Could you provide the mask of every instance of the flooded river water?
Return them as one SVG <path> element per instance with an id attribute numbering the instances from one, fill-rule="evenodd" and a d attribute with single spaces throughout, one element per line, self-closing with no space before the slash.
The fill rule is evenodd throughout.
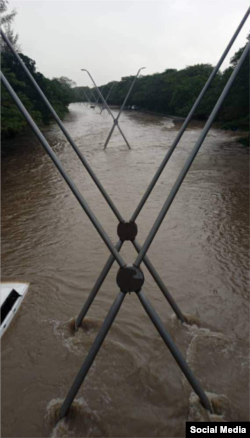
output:
<path id="1" fill-rule="evenodd" d="M 2 279 L 31 282 L 29 292 L 15 320 L 2 339 L 2 437 L 184 437 L 186 420 L 205 420 L 207 416 L 145 312 L 135 294 L 128 295 L 106 340 L 78 394 L 75 407 L 68 420 L 55 423 L 58 407 L 66 395 L 117 293 L 116 276 L 118 267 L 115 262 L 88 315 L 84 327 L 74 334 L 69 329 L 69 321 L 77 315 L 109 255 L 106 247 L 35 137 L 31 134 L 10 141 L 2 160 Z M 209 420 L 249 421 L 249 380 L 248 347 L 249 325 L 248 274 L 248 198 L 248 154 L 232 134 L 213 128 L 204 143 L 150 249 L 148 254 L 179 306 L 192 324 L 180 324 L 157 286 L 144 267 L 145 279 L 144 291 L 212 401 L 216 413 Z M 103 152 L 103 145 L 112 123 L 109 115 L 79 104 L 73 104 L 65 120 L 65 125 L 124 217 L 128 220 L 180 128 L 180 123 L 170 119 L 134 112 L 123 113 L 120 124 L 133 149 L 129 152 L 118 130 L 114 134 L 107 149 Z M 117 241 L 117 221 L 56 124 L 51 124 L 44 134 L 113 241 Z M 138 218 L 138 241 L 142 244 L 201 130 L 202 123 L 192 122 Z M 132 263 L 136 254 L 129 242 L 121 249 L 125 260 Z"/>

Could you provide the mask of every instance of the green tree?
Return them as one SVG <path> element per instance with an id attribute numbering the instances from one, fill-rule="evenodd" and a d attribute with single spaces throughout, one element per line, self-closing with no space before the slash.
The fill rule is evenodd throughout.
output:
<path id="1" fill-rule="evenodd" d="M 8 0 L 0 0 L 0 6 L 1 26 L 2 26 L 5 33 L 9 39 L 16 50 L 19 50 L 19 47 L 17 43 L 18 39 L 18 35 L 13 33 L 12 26 L 11 28 L 14 19 L 17 13 L 16 9 L 8 13 L 7 11 L 8 7 Z M 7 47 L 5 43 L 1 37 L 1 51 L 8 51 Z"/>
<path id="2" fill-rule="evenodd" d="M 239 129 L 249 130 L 249 72 L 249 58 L 245 60 L 245 61 L 229 93 L 225 100 L 219 116 L 220 120 L 224 122 L 223 127 L 235 130 Z M 245 48 L 246 47 L 241 47 L 234 55 L 231 60 L 230 67 L 225 70 L 222 79 L 223 85 L 224 87 L 237 64 Z"/>
<path id="3" fill-rule="evenodd" d="M 163 73 L 156 73 L 138 78 L 128 101 L 126 105 L 135 105 L 143 109 L 168 115 L 186 117 L 204 86 L 214 67 L 209 64 L 198 64 L 193 66 L 189 66 L 181 70 L 167 68 Z M 236 80 L 231 89 L 217 118 L 223 127 L 231 129 L 243 129 L 248 130 L 249 126 L 249 61 L 246 60 Z M 197 119 L 204 120 L 208 118 L 225 85 L 233 71 L 244 49 L 244 47 L 237 51 L 231 60 L 231 65 L 223 73 L 219 71 L 210 86 L 207 92 L 195 112 L 194 117 Z M 133 76 L 121 78 L 122 80 L 116 84 L 115 90 L 111 92 L 110 104 L 117 105 L 121 105 L 133 78 Z M 108 84 L 104 86 L 105 90 Z"/>

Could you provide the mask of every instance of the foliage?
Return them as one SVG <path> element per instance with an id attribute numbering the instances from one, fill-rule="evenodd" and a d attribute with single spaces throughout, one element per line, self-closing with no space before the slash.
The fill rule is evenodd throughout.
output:
<path id="1" fill-rule="evenodd" d="M 242 67 L 240 72 L 235 81 L 225 101 L 222 109 L 220 115 L 220 120 L 224 121 L 223 127 L 228 129 L 232 129 L 249 130 L 249 63 L 249 59 L 246 59 Z M 227 69 L 225 71 L 222 78 L 222 86 L 226 86 L 225 85 L 233 70 L 237 64 L 243 52 L 244 47 L 237 51 L 231 60 L 231 66 Z"/>
<path id="2" fill-rule="evenodd" d="M 139 77 L 127 102 L 128 107 L 134 105 L 145 110 L 175 116 L 186 117 L 212 71 L 213 67 L 209 64 L 198 64 L 193 66 L 188 66 L 182 70 L 168 69 L 161 73 Z M 63 117 L 68 110 L 68 106 L 71 102 L 96 101 L 98 97 L 96 90 L 85 87 L 77 87 L 75 82 L 64 76 L 50 80 L 36 70 L 36 63 L 26 55 L 19 54 L 23 61 L 59 116 Z M 2 70 L 5 75 L 27 109 L 38 124 L 48 124 L 51 119 L 51 114 L 14 56 L 8 49 L 3 41 L 1 41 L 2 57 Z M 217 118 L 225 129 L 240 130 L 248 130 L 249 126 L 249 63 L 247 59 L 229 93 Z M 217 74 L 194 115 L 196 119 L 205 120 L 211 112 L 226 83 L 233 71 L 245 47 L 237 51 L 231 60 L 230 67 L 223 72 Z M 26 127 L 27 123 L 6 91 L 2 86 L 2 134 L 6 136 L 15 135 Z M 114 81 L 101 86 L 102 92 L 110 105 L 121 105 L 134 78 L 133 76 L 122 77 L 120 82 Z M 16 49 L 20 51 L 17 45 L 18 35 L 15 35 L 11 27 L 16 14 L 15 10 L 8 12 L 8 0 L 0 0 L 1 23 L 5 32 Z"/>
<path id="3" fill-rule="evenodd" d="M 134 105 L 142 109 L 163 114 L 175 116 L 186 117 L 206 82 L 213 69 L 212 65 L 208 64 L 198 64 L 193 66 L 189 66 L 181 70 L 171 69 L 167 69 L 162 73 L 157 73 L 138 78 L 127 103 L 128 107 Z M 222 107 L 217 119 L 221 123 L 223 128 L 237 130 L 247 130 L 249 127 L 249 62 L 246 60 Z M 207 119 L 234 69 L 244 49 L 244 47 L 237 51 L 231 60 L 230 67 L 223 72 L 218 72 L 211 85 L 208 91 L 203 98 L 194 115 L 196 119 L 203 120 Z M 126 95 L 132 81 L 133 76 L 122 78 L 121 82 L 116 82 L 109 97 L 109 105 L 121 105 Z M 75 101 L 81 101 L 80 94 L 81 87 L 77 87 L 73 89 Z M 112 82 L 103 86 L 103 93 L 105 97 L 112 84 Z M 82 101 L 86 100 L 83 96 Z"/>
<path id="4" fill-rule="evenodd" d="M 13 10 L 9 13 L 7 13 L 8 4 L 8 0 L 0 0 L 0 7 L 1 25 L 6 35 L 11 42 L 13 46 L 14 46 L 16 50 L 19 50 L 19 47 L 17 43 L 18 39 L 18 35 L 17 34 L 15 35 L 13 30 L 12 30 L 11 26 L 15 17 L 17 13 L 16 10 Z M 7 47 L 4 41 L 1 38 L 1 52 L 6 51 Z"/>
<path id="5" fill-rule="evenodd" d="M 51 118 L 50 112 L 40 97 L 16 59 L 11 52 L 7 51 L 2 53 L 2 71 L 28 111 L 38 124 L 42 123 L 46 124 L 50 122 Z M 59 116 L 62 117 L 67 113 L 69 104 L 72 100 L 71 89 L 71 80 L 67 78 L 63 80 L 55 78 L 51 80 L 46 78 L 40 73 L 36 71 L 35 61 L 20 53 L 19 55 L 52 105 Z M 25 120 L 17 108 L 15 104 L 3 86 L 2 87 L 2 136 L 12 136 L 23 130 L 27 125 Z"/>
<path id="6" fill-rule="evenodd" d="M 50 112 L 34 88 L 26 74 L 21 67 L 19 63 L 2 39 L 1 41 L 1 57 L 2 71 L 28 111 L 38 124 L 45 124 L 50 122 L 51 116 Z M 50 80 L 40 73 L 36 71 L 36 63 L 26 55 L 19 53 L 20 57 L 56 111 L 59 117 L 63 117 L 68 110 L 68 106 L 72 99 L 72 93 L 71 88 L 76 85 L 73 81 L 66 77 L 54 78 Z M 4 87 L 2 85 L 2 94 L 1 103 L 2 107 L 1 122 L 1 131 L 3 136 L 11 136 L 15 135 L 27 127 L 27 123 Z M 17 42 L 18 36 L 14 34 L 11 26 L 16 15 L 16 10 L 7 11 L 8 5 L 8 0 L 0 0 L 1 24 L 5 33 L 17 51 L 20 51 Z"/>

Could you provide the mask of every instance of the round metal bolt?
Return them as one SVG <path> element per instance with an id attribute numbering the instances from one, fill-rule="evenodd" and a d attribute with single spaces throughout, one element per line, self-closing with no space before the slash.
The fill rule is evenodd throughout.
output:
<path id="1" fill-rule="evenodd" d="M 117 233 L 121 241 L 133 241 L 135 238 L 138 232 L 138 228 L 135 222 L 120 222 L 118 225 L 117 229 Z"/>
<path id="2" fill-rule="evenodd" d="M 141 269 L 133 265 L 128 265 L 124 267 L 119 269 L 117 275 L 117 279 L 116 277 L 117 284 L 122 292 L 124 293 L 131 292 L 139 292 L 141 289 L 144 283 L 144 275 Z"/>

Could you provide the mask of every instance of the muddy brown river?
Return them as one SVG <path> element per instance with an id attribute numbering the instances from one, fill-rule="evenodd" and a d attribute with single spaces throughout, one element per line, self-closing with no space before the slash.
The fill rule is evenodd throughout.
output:
<path id="1" fill-rule="evenodd" d="M 143 265 L 145 277 L 144 291 L 208 395 L 214 407 L 213 416 L 206 413 L 143 309 L 136 294 L 127 295 L 118 316 L 77 396 L 72 411 L 67 419 L 57 423 L 58 410 L 72 383 L 118 291 L 116 280 L 118 265 L 114 264 L 86 318 L 85 325 L 75 334 L 70 329 L 70 321 L 77 316 L 109 255 L 108 250 L 76 200 L 33 134 L 23 136 L 8 142 L 2 160 L 2 280 L 30 281 L 29 292 L 15 320 L 2 339 L 2 437 L 184 437 L 186 420 L 249 421 L 249 381 L 248 342 L 249 334 L 248 259 L 249 244 L 248 151 L 239 144 L 233 133 L 212 128 L 147 254 L 190 323 L 182 325 L 178 322 L 168 303 Z M 180 122 L 165 118 L 136 112 L 123 113 L 120 124 L 133 148 L 128 150 L 119 132 L 115 131 L 107 150 L 103 152 L 103 145 L 112 124 L 110 116 L 80 104 L 72 104 L 64 123 L 125 219 L 129 219 L 142 195 L 180 128 Z M 115 244 L 117 220 L 55 123 L 43 133 Z M 192 122 L 138 218 L 138 241 L 142 244 L 200 132 L 202 123 Z M 134 262 L 136 253 L 129 242 L 122 247 L 122 254 L 127 262 Z"/>

